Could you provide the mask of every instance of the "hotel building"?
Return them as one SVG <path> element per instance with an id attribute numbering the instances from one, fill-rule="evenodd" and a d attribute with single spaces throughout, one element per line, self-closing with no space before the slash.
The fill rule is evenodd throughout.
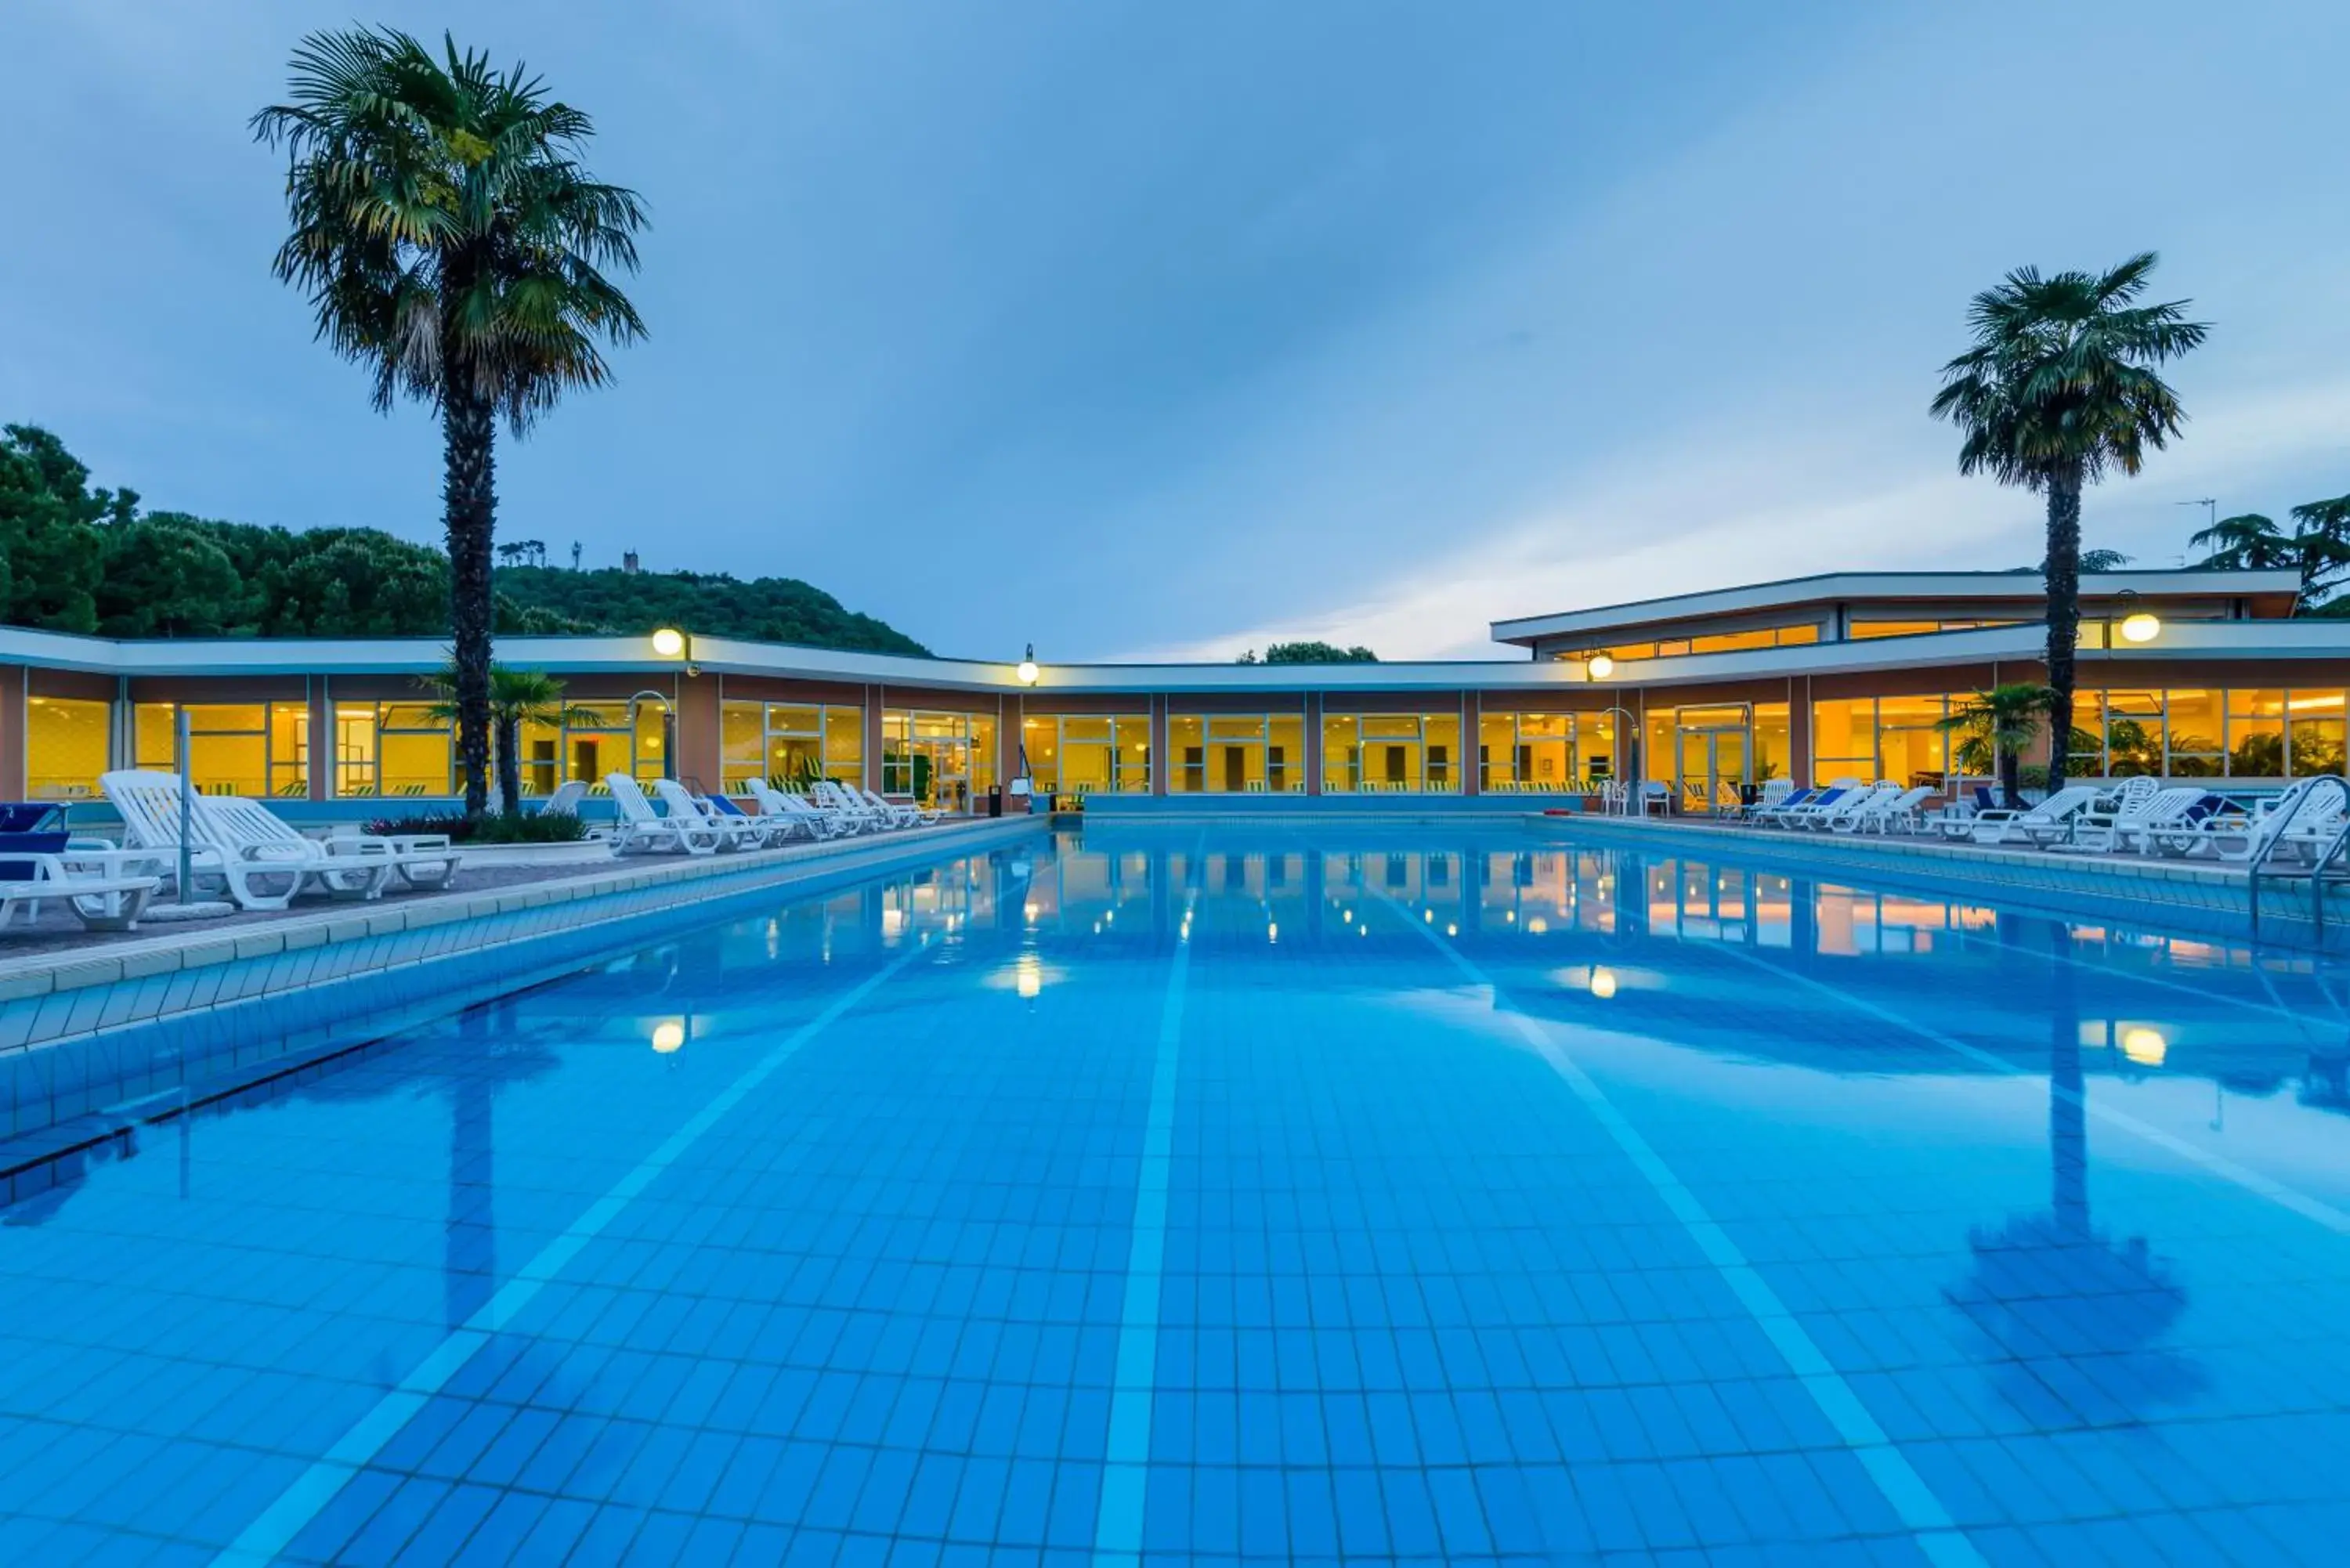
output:
<path id="1" fill-rule="evenodd" d="M 826 775 L 969 811 L 1024 770 L 1038 794 L 1115 812 L 1295 801 L 1516 810 L 1583 797 L 1598 781 L 1633 776 L 1664 784 L 1679 810 L 1712 811 L 1768 778 L 1950 780 L 1952 741 L 1938 723 L 1975 689 L 2043 679 L 2043 593 L 2033 574 L 1851 572 L 1492 623 L 1509 659 L 1346 665 L 1041 665 L 1029 681 L 1016 663 L 850 653 L 709 638 L 502 638 L 500 659 L 562 679 L 567 711 L 523 732 L 519 762 L 525 796 L 620 770 L 737 793 L 753 775 L 788 783 Z M 322 820 L 444 810 L 459 792 L 451 726 L 432 717 L 420 679 L 445 661 L 440 639 L 112 640 L 0 627 L 0 798 L 95 801 L 108 768 L 173 767 L 180 714 L 188 717 L 191 773 L 203 789 L 269 798 L 290 816 Z M 2075 727 L 2087 740 L 2075 772 L 2236 780 L 2249 787 L 2345 769 L 2350 620 L 2293 618 L 2294 573 L 2186 570 L 2096 574 L 2084 577 Z"/>

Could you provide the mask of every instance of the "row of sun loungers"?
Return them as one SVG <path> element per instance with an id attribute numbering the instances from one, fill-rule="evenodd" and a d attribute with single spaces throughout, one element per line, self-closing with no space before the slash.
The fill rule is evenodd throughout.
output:
<path id="1" fill-rule="evenodd" d="M 1977 789 L 1975 801 L 1929 813 L 1924 805 L 1936 792 L 1929 787 L 1846 781 L 1795 791 L 1758 804 L 1745 815 L 1750 823 L 1790 831 L 1929 836 L 1958 843 L 2035 848 L 2063 853 L 2123 854 L 2243 863 L 2255 860 L 2315 863 L 2350 826 L 2350 794 L 2325 779 L 2300 780 L 2251 811 L 2203 787 L 2137 776 L 2116 784 L 2067 784 L 2036 805 L 2021 808 L 2000 808 L 1987 787 Z"/>
<path id="2" fill-rule="evenodd" d="M 619 817 L 608 838 L 615 855 L 640 852 L 710 855 L 930 826 L 941 820 L 939 810 L 890 802 L 875 793 L 828 781 L 816 783 L 805 796 L 778 789 L 763 780 L 752 780 L 748 789 L 756 812 L 746 812 L 726 794 L 699 796 L 675 779 L 653 780 L 650 797 L 634 777 L 615 772 L 604 781 Z"/>

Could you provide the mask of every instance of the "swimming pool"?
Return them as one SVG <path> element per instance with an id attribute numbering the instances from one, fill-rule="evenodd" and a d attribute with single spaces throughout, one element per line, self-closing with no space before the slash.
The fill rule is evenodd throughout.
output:
<path id="1" fill-rule="evenodd" d="M 2330 967 L 2303 954 L 2272 955 L 1678 857 L 1533 841 L 1513 828 L 1160 825 L 1095 829 L 886 877 L 660 942 L 156 1130 L 140 1151 L 5 1213 L 0 1238 L 0 1560 L 28 1562 L 855 1561 L 879 1563 L 2335 1561 L 2350 1518 L 2350 1051 Z"/>

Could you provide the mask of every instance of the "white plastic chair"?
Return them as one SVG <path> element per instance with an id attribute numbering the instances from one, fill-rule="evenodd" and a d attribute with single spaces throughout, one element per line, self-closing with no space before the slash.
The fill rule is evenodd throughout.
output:
<path id="1" fill-rule="evenodd" d="M 1975 845 L 1993 846 L 2021 842 L 2042 846 L 2070 836 L 2075 816 L 2093 808 L 2104 793 L 2098 785 L 2073 784 L 2058 790 L 2037 805 L 2020 811 L 1994 810 L 1978 814 L 1970 837 Z"/>
<path id="2" fill-rule="evenodd" d="M 619 826 L 610 841 L 615 857 L 637 850 L 660 853 L 715 854 L 727 836 L 703 821 L 668 817 L 657 811 L 634 777 L 617 772 L 608 774 L 605 783 L 619 814 Z"/>
<path id="3" fill-rule="evenodd" d="M 26 906 L 28 922 L 37 919 L 42 901 L 64 898 L 87 930 L 126 930 L 133 929 L 161 880 L 154 876 L 117 876 L 78 871 L 67 865 L 72 856 L 13 850 L 0 853 L 0 861 L 30 873 L 0 880 L 0 929 L 5 929 L 19 904 Z"/>
<path id="4" fill-rule="evenodd" d="M 764 779 L 748 780 L 748 791 L 759 806 L 763 815 L 797 826 L 813 839 L 824 839 L 846 834 L 851 828 L 834 815 L 817 810 L 800 796 L 779 790 Z"/>
<path id="5" fill-rule="evenodd" d="M 190 870 L 193 880 L 220 882 L 230 900 L 244 909 L 283 909 L 288 906 L 318 857 L 315 847 L 301 840 L 296 846 L 271 845 L 223 846 L 210 836 L 202 810 L 204 797 L 191 794 L 188 803 Z M 151 770 L 120 770 L 101 775 L 101 790 L 124 820 L 126 846 L 161 851 L 166 868 L 162 880 L 177 882 L 182 787 L 177 774 Z M 182 897 L 194 897 L 193 888 L 182 890 Z"/>
<path id="6" fill-rule="evenodd" d="M 663 820 L 701 824 L 717 834 L 719 849 L 732 851 L 764 847 L 773 830 L 756 818 L 720 815 L 677 780 L 663 777 L 652 782 L 652 791 L 661 808 Z"/>

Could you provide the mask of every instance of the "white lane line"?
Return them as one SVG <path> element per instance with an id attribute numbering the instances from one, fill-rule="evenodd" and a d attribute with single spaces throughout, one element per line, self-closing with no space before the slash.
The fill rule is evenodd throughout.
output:
<path id="1" fill-rule="evenodd" d="M 527 1262 L 493 1297 L 443 1340 L 214 1559 L 215 1564 L 254 1568 L 273 1562 L 491 1337 L 511 1322 L 612 1220 L 788 1059 L 927 950 L 926 937 L 829 1004 L 717 1094 Z"/>
<path id="2" fill-rule="evenodd" d="M 2109 1125 L 2118 1127 L 2336 1233 L 2350 1235 L 2350 1213 L 2324 1201 L 2075 1091 L 2051 1083 L 2051 1091 Z M 1873 1002 L 1769 961 L 1731 945 L 1722 944 L 1716 950 L 1904 1031 L 2004 1075 L 2039 1079 L 2037 1074 Z"/>
<path id="3" fill-rule="evenodd" d="M 1177 1070 L 1190 953 L 1190 925 L 1198 895 L 1188 893 L 1161 1010 L 1132 1225 L 1129 1259 L 1117 1350 L 1106 1463 L 1098 1507 L 1094 1562 L 1100 1568 L 1139 1568 L 1141 1553 L 1164 1251 Z"/>
<path id="4" fill-rule="evenodd" d="M 1409 928 L 1423 936 L 1472 984 L 1490 992 L 1495 1009 L 1565 1082 L 1650 1186 L 1779 1353 L 1841 1439 L 1863 1467 L 1929 1562 L 1950 1568 L 1981 1568 L 1984 1560 L 1929 1486 L 1896 1446 L 1803 1325 L 1699 1199 L 1567 1051 L 1534 1018 L 1510 1002 L 1503 988 L 1455 946 L 1382 890 L 1367 887 L 1365 892 L 1389 907 Z"/>

